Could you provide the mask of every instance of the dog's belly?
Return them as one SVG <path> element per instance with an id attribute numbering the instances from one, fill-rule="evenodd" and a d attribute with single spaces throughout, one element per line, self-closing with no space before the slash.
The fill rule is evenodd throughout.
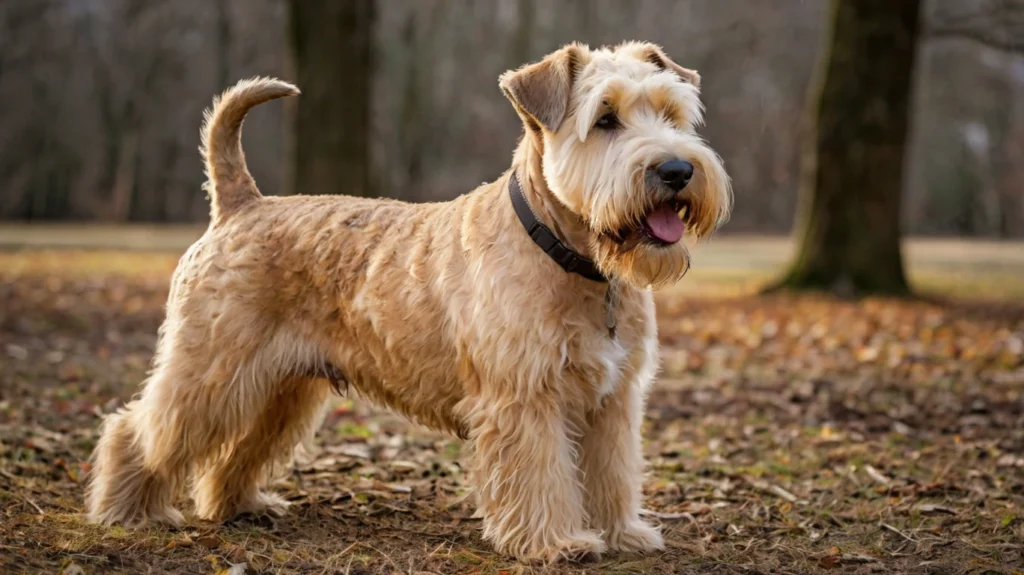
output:
<path id="1" fill-rule="evenodd" d="M 369 334 L 372 322 L 364 315 L 361 319 L 353 318 L 332 337 L 330 361 L 338 367 L 357 394 L 377 405 L 394 411 L 417 423 L 432 429 L 466 437 L 466 423 L 458 416 L 456 406 L 464 397 L 464 389 L 457 376 L 455 355 L 436 330 L 412 327 L 405 323 L 387 322 L 388 332 Z"/>
<path id="2" fill-rule="evenodd" d="M 394 382 L 390 380 L 370 378 L 361 378 L 351 385 L 361 397 L 380 407 L 384 407 L 400 414 L 413 422 L 434 430 L 452 434 L 464 439 L 468 436 L 466 421 L 456 415 L 456 408 L 459 398 L 448 391 L 454 386 L 449 382 L 418 382 L 414 381 Z"/>

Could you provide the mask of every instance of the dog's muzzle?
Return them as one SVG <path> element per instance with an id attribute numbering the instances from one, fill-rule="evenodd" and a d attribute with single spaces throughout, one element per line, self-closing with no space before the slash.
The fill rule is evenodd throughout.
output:
<path id="1" fill-rule="evenodd" d="M 652 196 L 652 203 L 636 224 L 622 228 L 607 236 L 620 245 L 620 250 L 627 251 L 642 242 L 658 246 L 670 246 L 679 242 L 693 223 L 692 203 L 694 199 L 688 191 L 684 192 L 694 176 L 695 168 L 691 162 L 679 159 L 673 159 L 647 169 L 643 186 Z"/>

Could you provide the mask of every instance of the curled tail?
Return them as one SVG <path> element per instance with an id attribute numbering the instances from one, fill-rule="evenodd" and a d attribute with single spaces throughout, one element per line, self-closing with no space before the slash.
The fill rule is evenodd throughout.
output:
<path id="1" fill-rule="evenodd" d="M 247 203 L 262 196 L 248 170 L 241 146 L 241 127 L 246 114 L 251 108 L 277 98 L 296 95 L 300 93 L 295 86 L 276 79 L 258 77 L 241 81 L 214 100 L 212 107 L 205 112 L 201 135 L 201 152 L 205 161 L 205 169 L 208 180 L 204 187 L 211 199 L 211 219 L 214 223 L 225 220 Z"/>

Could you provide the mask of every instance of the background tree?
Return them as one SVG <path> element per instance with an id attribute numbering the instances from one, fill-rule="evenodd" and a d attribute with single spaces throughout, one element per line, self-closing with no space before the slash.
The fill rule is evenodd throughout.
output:
<path id="1" fill-rule="evenodd" d="M 295 81 L 303 94 L 290 102 L 293 123 L 289 185 L 291 193 L 324 194 L 372 195 L 370 155 L 371 144 L 370 137 L 373 34 L 375 15 L 375 0 L 289 0 L 290 44 Z"/>
<path id="2" fill-rule="evenodd" d="M 777 287 L 822 289 L 845 294 L 881 293 L 900 294 L 908 291 L 900 244 L 901 205 L 904 157 L 915 54 L 918 42 L 920 0 L 832 0 L 830 47 L 823 51 L 819 92 L 810 96 L 812 129 L 803 158 L 797 225 L 799 243 L 797 257 Z"/>
<path id="3" fill-rule="evenodd" d="M 597 46 L 633 37 L 657 41 L 670 54 L 702 72 L 708 123 L 700 131 L 724 158 L 735 184 L 736 208 L 723 233 L 781 234 L 794 229 L 800 175 L 801 133 L 809 85 L 822 49 L 828 50 L 833 12 L 832 2 L 717 0 L 611 2 L 594 0 L 473 2 L 373 2 L 372 104 L 370 114 L 353 114 L 340 121 L 314 114 L 323 126 L 363 142 L 360 120 L 370 126 L 370 146 L 355 145 L 355 153 L 371 152 L 373 194 L 415 201 L 446 201 L 505 170 L 521 126 L 494 83 L 501 73 L 577 39 Z M 0 0 L 0 219 L 125 220 L 141 222 L 205 222 L 210 208 L 200 188 L 204 177 L 197 148 L 202 113 L 214 95 L 241 78 L 262 74 L 296 80 L 289 14 L 293 0 Z M 903 234 L 1024 238 L 1024 0 L 930 0 L 923 3 L 905 166 Z M 338 77 L 333 71 L 346 68 L 329 97 L 367 96 L 350 88 L 359 77 L 344 60 L 354 52 L 331 47 L 323 61 L 333 72 L 303 79 L 306 96 L 256 108 L 245 127 L 245 149 L 253 175 L 265 194 L 283 194 L 297 185 L 289 175 L 294 118 L 285 115 L 314 97 L 312 84 Z M 341 32 L 327 17 L 317 19 L 328 33 Z"/>
<path id="4" fill-rule="evenodd" d="M 970 99 L 946 90 L 934 90 L 918 95 L 918 100 L 930 99 L 922 103 L 944 115 L 959 114 L 965 119 L 951 122 L 920 122 L 916 141 L 911 143 L 911 163 L 917 166 L 916 177 L 925 180 L 929 201 L 918 207 L 913 214 L 942 224 L 943 214 L 956 213 L 956 234 L 981 235 L 992 232 L 999 236 L 1012 237 L 1024 222 L 1024 187 L 1020 179 L 1024 171 L 1024 108 L 1018 88 L 1024 85 L 1021 66 L 1024 55 L 1024 0 L 943 1 L 924 4 L 925 39 L 921 71 L 940 68 L 947 72 L 947 82 L 970 87 L 980 98 Z M 927 149 L 923 144 L 945 140 L 960 141 L 952 157 Z M 959 70 L 957 64 L 972 53 L 983 55 L 982 64 Z M 922 170 L 920 162 L 923 158 L 946 169 Z M 949 138 L 950 132 L 963 134 L 961 138 Z"/>

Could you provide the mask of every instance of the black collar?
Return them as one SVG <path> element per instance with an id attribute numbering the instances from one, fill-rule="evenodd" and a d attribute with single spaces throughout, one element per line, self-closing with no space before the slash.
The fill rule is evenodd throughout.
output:
<path id="1" fill-rule="evenodd" d="M 532 240 L 553 260 L 566 271 L 574 273 L 596 282 L 607 282 L 607 278 L 600 272 L 593 261 L 580 255 L 561 242 L 554 233 L 537 218 L 521 189 L 514 171 L 510 177 L 509 186 L 510 195 L 515 212 Z"/>

